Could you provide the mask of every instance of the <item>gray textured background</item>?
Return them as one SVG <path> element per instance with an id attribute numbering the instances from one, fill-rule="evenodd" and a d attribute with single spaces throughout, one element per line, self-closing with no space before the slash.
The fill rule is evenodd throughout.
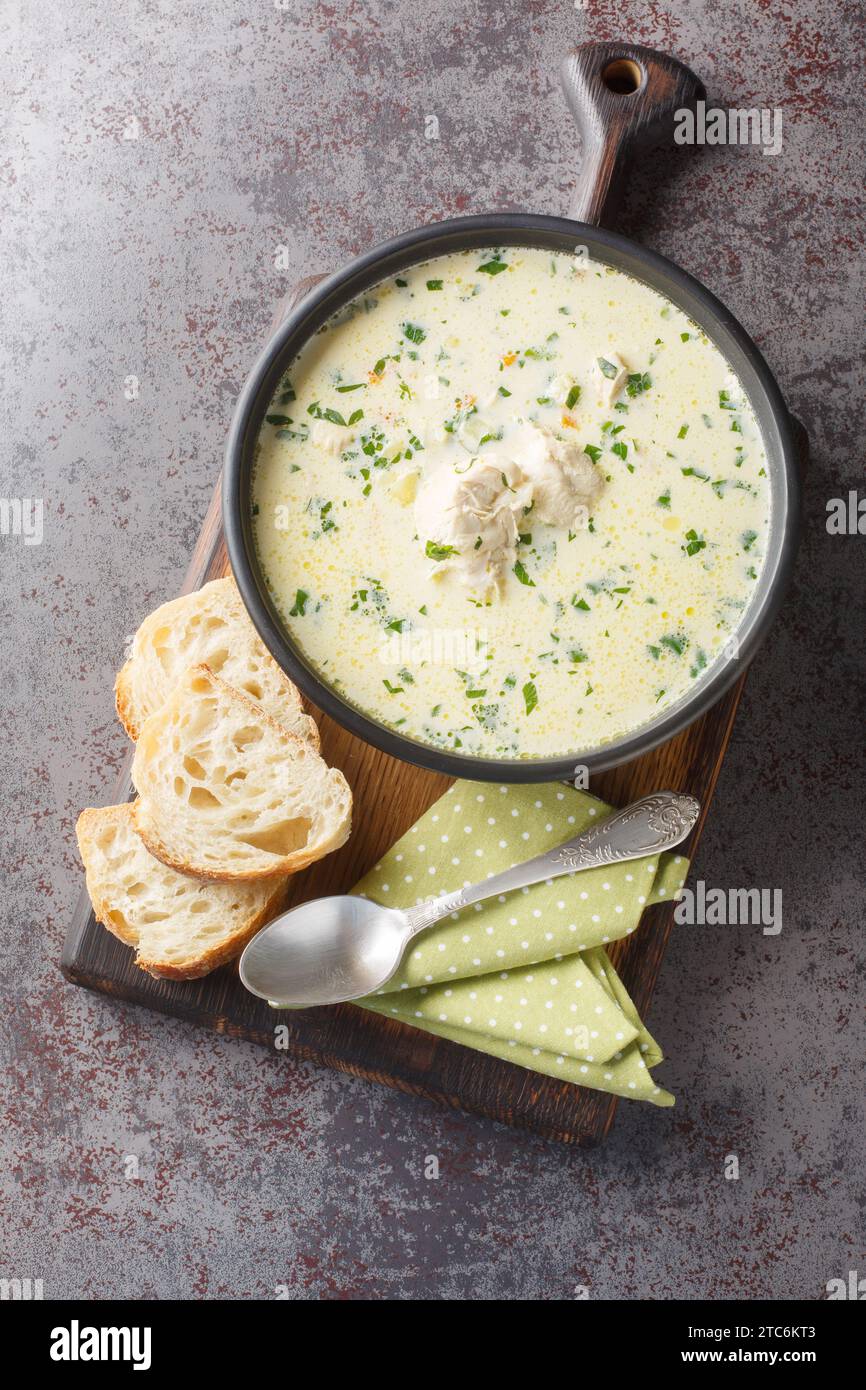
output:
<path id="1" fill-rule="evenodd" d="M 282 1283 L 298 1298 L 566 1297 L 583 1284 L 594 1298 L 821 1297 L 827 1280 L 865 1266 L 862 1057 L 864 538 L 826 535 L 825 500 L 863 483 L 863 10 L 836 0 L 697 0 L 667 5 L 628 0 L 387 3 L 240 0 L 3 6 L 4 139 L 2 495 L 45 497 L 45 544 L 0 539 L 3 745 L 0 848 L 3 876 L 0 1276 L 43 1277 L 46 1296 L 226 1298 L 267 1297 Z M 80 879 L 72 829 L 79 807 L 108 800 L 127 744 L 113 713 L 110 687 L 128 632 L 178 587 L 216 478 L 231 407 L 278 298 L 298 274 L 330 268 L 389 234 L 444 214 L 518 208 L 563 212 L 578 156 L 556 71 L 569 42 L 620 35 L 669 49 L 697 68 L 718 105 L 782 107 L 785 149 L 776 159 L 742 148 L 681 152 L 672 179 L 650 166 L 635 178 L 623 228 L 701 276 L 755 335 L 813 440 L 802 557 L 788 605 L 753 670 L 696 870 L 713 885 L 782 887 L 785 929 L 774 939 L 751 928 L 677 929 L 648 1022 L 670 1055 L 662 1074 L 679 1101 L 673 1112 L 623 1103 L 608 1144 L 589 1154 L 557 1146 L 79 992 L 60 978 L 56 961 Z M 739 1155 L 740 1181 L 722 1176 L 727 1153 Z M 439 116 L 440 140 L 424 140 L 425 115 Z M 139 1155 L 140 1181 L 125 1180 L 126 1154 Z M 427 1154 L 440 1157 L 439 1181 L 422 1177 Z M 278 246 L 289 247 L 290 271 L 273 265 Z M 138 399 L 124 399 L 126 376 L 140 379 Z"/>

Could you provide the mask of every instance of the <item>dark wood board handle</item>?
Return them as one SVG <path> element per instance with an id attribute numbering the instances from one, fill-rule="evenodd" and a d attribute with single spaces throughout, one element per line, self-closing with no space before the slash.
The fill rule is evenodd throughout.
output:
<path id="1" fill-rule="evenodd" d="M 672 129 L 675 111 L 693 107 L 697 100 L 706 98 L 704 84 L 688 67 L 666 54 L 640 45 L 615 41 L 586 43 L 574 49 L 564 61 L 561 76 L 565 94 L 583 140 L 582 161 L 569 212 L 570 217 L 594 225 L 610 225 L 614 221 L 629 160 L 637 149 L 660 139 Z"/>

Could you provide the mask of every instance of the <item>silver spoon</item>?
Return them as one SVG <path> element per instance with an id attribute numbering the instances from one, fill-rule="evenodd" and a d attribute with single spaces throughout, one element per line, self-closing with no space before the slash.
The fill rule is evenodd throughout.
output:
<path id="1" fill-rule="evenodd" d="M 558 847 L 484 880 L 405 910 L 387 908 L 371 900 L 349 895 L 327 897 L 303 904 L 277 917 L 248 944 L 240 958 L 240 978 L 248 990 L 275 1005 L 298 1008 L 339 1003 L 369 995 L 382 988 L 395 973 L 410 942 L 417 934 L 454 911 L 493 896 L 584 869 L 638 858 L 670 849 L 686 838 L 698 818 L 700 806 L 691 796 L 662 791 L 646 797 L 590 827 Z"/>

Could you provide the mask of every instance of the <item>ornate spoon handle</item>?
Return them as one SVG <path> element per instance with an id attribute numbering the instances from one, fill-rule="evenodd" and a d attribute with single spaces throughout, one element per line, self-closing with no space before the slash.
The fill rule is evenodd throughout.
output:
<path id="1" fill-rule="evenodd" d="M 589 827 L 567 842 L 532 859 L 477 883 L 405 911 L 412 937 L 450 913 L 479 901 L 553 878 L 585 869 L 642 857 L 672 848 L 686 838 L 695 824 L 700 810 L 699 803 L 692 797 L 671 792 L 660 792 L 645 797 L 602 821 Z"/>

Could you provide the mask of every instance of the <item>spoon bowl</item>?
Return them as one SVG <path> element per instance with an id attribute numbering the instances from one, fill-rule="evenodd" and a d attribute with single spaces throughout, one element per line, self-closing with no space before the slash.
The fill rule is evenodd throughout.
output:
<path id="1" fill-rule="evenodd" d="M 306 903 L 282 915 L 250 942 L 240 960 L 240 977 L 248 991 L 283 1007 L 306 1007 L 343 1002 L 366 995 L 381 987 L 393 974 L 401 960 L 411 928 L 404 912 L 383 907 L 368 899 L 354 896 L 332 896 Z"/>

